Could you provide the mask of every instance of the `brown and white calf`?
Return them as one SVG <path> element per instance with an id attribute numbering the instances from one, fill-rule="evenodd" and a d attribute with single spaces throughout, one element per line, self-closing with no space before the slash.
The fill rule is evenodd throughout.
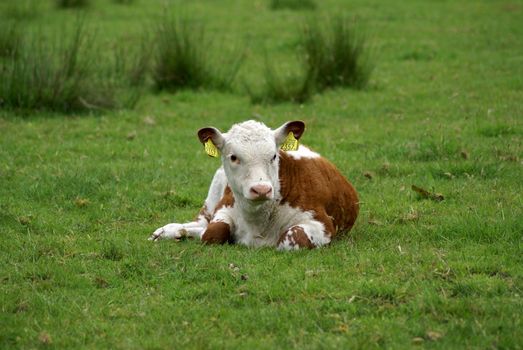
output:
<path id="1" fill-rule="evenodd" d="M 199 130 L 198 135 L 209 155 L 221 155 L 222 166 L 216 171 L 203 207 L 195 221 L 181 224 L 172 223 L 157 229 L 151 236 L 149 240 L 170 239 L 179 239 L 183 237 L 194 237 L 208 243 L 219 243 L 232 242 L 254 247 L 271 246 L 286 250 L 319 247 L 328 244 L 337 233 L 347 231 L 353 226 L 359 211 L 358 197 L 354 188 L 341 174 L 333 164 L 297 141 L 303 134 L 306 125 L 300 121 L 287 122 L 275 131 L 254 120 L 234 125 L 228 133 L 221 133 L 218 129 L 210 127 Z M 292 151 L 280 150 L 282 143 L 285 149 L 296 148 Z M 290 138 L 291 147 L 287 144 Z"/>

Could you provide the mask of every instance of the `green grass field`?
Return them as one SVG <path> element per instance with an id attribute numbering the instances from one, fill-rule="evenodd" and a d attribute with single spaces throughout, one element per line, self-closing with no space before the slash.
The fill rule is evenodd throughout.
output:
<path id="1" fill-rule="evenodd" d="M 523 344 L 523 1 L 369 1 L 317 0 L 315 9 L 271 9 L 271 1 L 173 1 L 173 8 L 200 20 L 214 36 L 214 51 L 245 45 L 245 59 L 232 91 L 224 93 L 215 90 L 160 92 L 149 89 L 135 108 L 78 114 L 0 109 L 0 348 L 35 348 L 186 349 L 222 348 L 253 349 L 435 348 L 522 349 Z M 354 230 L 320 250 L 286 253 L 268 249 L 250 249 L 240 246 L 205 246 L 195 241 L 150 243 L 147 238 L 154 229 L 167 223 L 190 220 L 197 213 L 219 161 L 206 156 L 195 134 L 200 127 L 211 125 L 227 130 L 233 123 L 256 117 L 274 128 L 288 120 L 303 119 L 308 125 L 302 141 L 334 162 L 356 187 L 361 198 L 361 212 Z M 312 15 L 325 16 L 338 13 L 356 18 L 372 48 L 375 66 L 369 86 L 363 90 L 333 89 L 315 95 L 308 103 L 252 104 L 242 85 L 261 86 L 266 56 L 285 74 L 296 66 L 300 28 Z M 142 31 L 151 30 L 163 11 L 164 1 L 136 0 L 124 5 L 108 0 L 95 0 L 85 9 L 87 25 L 108 53 L 117 42 L 139 46 Z M 24 27 L 37 31 L 60 33 L 76 16 L 77 9 L 57 9 L 53 1 L 38 1 L 37 13 L 21 14 Z M 443 195 L 443 201 L 420 198 L 411 188 L 412 184 Z M 15 14 L 9 0 L 0 3 L 0 21 Z"/>

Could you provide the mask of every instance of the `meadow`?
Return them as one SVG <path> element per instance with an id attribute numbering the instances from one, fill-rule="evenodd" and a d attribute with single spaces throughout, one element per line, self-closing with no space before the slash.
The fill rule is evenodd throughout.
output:
<path id="1" fill-rule="evenodd" d="M 291 2 L 262 0 L 128 1 L 94 0 L 66 6 L 57 1 L 1 1 L 0 24 L 15 23 L 0 34 L 0 62 L 18 54 L 11 38 L 22 33 L 37 43 L 73 37 L 78 20 L 89 35 L 85 48 L 95 48 L 87 66 L 96 68 L 92 76 L 80 69 L 44 94 L 23 99 L 4 91 L 37 91 L 37 86 L 15 79 L 16 85 L 0 84 L 0 158 L 0 348 L 226 349 L 436 348 L 521 349 L 523 345 L 523 49 L 523 1 L 433 1 L 335 0 Z M 308 127 L 301 141 L 334 162 L 360 193 L 361 209 L 355 228 L 323 249 L 288 253 L 233 245 L 207 246 L 192 240 L 151 242 L 147 239 L 153 230 L 168 223 L 191 220 L 200 208 L 218 161 L 206 156 L 195 131 L 209 124 L 226 131 L 233 123 L 254 118 L 274 128 L 289 120 L 303 119 Z M 323 23 L 337 13 L 354 20 L 367 46 L 373 68 L 367 85 L 356 87 L 337 86 L 308 91 L 305 98 L 273 98 L 263 92 L 270 79 L 292 80 L 300 71 L 303 28 L 312 20 Z M 167 11 L 193 19 L 205 32 L 211 67 L 232 80 L 213 80 L 211 84 L 168 89 L 155 82 L 154 71 L 142 69 L 146 61 L 153 65 L 158 41 L 158 25 Z M 48 59 L 50 76 L 68 70 Z M 36 44 L 34 55 L 22 54 L 18 57 L 45 57 L 46 51 Z M 411 189 L 413 185 L 430 192 L 426 198 Z M 71 59 L 66 68 L 83 66 Z"/>

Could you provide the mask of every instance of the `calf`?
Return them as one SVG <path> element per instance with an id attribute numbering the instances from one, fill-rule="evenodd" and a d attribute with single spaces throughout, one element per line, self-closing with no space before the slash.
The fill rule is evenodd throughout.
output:
<path id="1" fill-rule="evenodd" d="M 306 127 L 302 121 L 287 122 L 276 130 L 272 130 L 257 121 L 248 121 L 233 125 L 229 132 L 223 134 L 214 127 L 199 129 L 198 136 L 210 156 L 221 156 L 222 166 L 215 173 L 204 205 L 195 221 L 182 224 L 172 223 L 157 229 L 149 239 L 155 241 L 161 239 L 179 239 L 183 237 L 194 237 L 208 243 L 234 242 L 254 247 L 271 246 L 286 250 L 319 247 L 328 244 L 337 233 L 349 230 L 353 226 L 359 211 L 358 197 L 354 188 L 340 173 L 334 165 L 298 142 Z"/>

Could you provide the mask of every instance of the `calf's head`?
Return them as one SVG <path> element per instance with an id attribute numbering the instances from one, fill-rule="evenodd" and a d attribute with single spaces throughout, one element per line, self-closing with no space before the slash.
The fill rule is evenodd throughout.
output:
<path id="1" fill-rule="evenodd" d="M 279 149 L 282 144 L 294 143 L 297 148 L 297 142 L 293 140 L 298 140 L 304 132 L 305 124 L 301 121 L 290 121 L 275 130 L 269 128 L 262 123 L 253 120 L 234 125 L 226 134 L 213 127 L 202 128 L 198 132 L 199 139 L 203 143 L 208 154 L 216 157 L 219 151 L 224 169 L 230 186 L 236 199 L 245 199 L 253 203 L 262 203 L 275 198 L 279 192 L 280 187 L 278 174 L 279 168 Z"/>

